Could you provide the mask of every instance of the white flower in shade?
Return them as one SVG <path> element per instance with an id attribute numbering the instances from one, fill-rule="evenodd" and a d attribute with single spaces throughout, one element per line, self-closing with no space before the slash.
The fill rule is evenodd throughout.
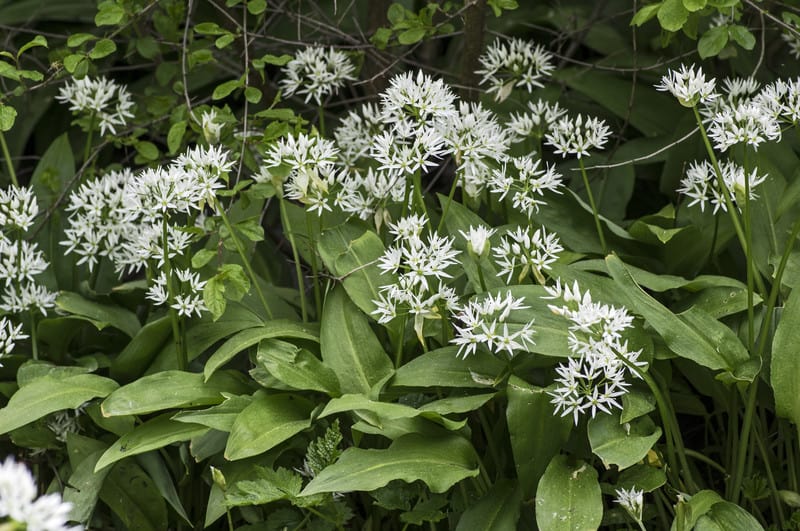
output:
<path id="1" fill-rule="evenodd" d="M 546 143 L 555 148 L 555 153 L 563 156 L 574 155 L 578 158 L 589 155 L 589 149 L 602 149 L 610 135 L 610 129 L 603 120 L 593 117 L 579 115 L 574 118 L 564 117 L 553 125 L 550 132 L 545 135 Z"/>
<path id="2" fill-rule="evenodd" d="M 800 77 L 793 80 L 779 80 L 767 85 L 757 94 L 753 97 L 753 101 L 757 103 L 763 110 L 771 116 L 780 121 L 795 125 L 800 122 Z"/>
<path id="3" fill-rule="evenodd" d="M 667 74 L 663 76 L 661 82 L 654 87 L 660 91 L 668 91 L 678 100 L 680 104 L 686 107 L 692 107 L 700 103 L 706 103 L 717 97 L 715 90 L 715 79 L 707 80 L 701 68 L 695 69 L 694 65 L 688 67 L 685 65 L 681 65 L 680 70 L 668 70 Z"/>
<path id="4" fill-rule="evenodd" d="M 794 22 L 790 21 L 788 22 L 789 28 L 784 28 L 781 33 L 781 38 L 787 45 L 789 49 L 789 54 L 793 56 L 796 59 L 800 59 L 800 33 L 797 26 Z"/>
<path id="5" fill-rule="evenodd" d="M 419 70 L 415 76 L 410 71 L 391 78 L 390 85 L 381 95 L 381 106 L 382 118 L 385 123 L 394 126 L 399 136 L 412 136 L 418 134 L 423 130 L 432 127 L 435 122 L 454 112 L 455 96 L 448 86 L 440 79 L 435 80 Z"/>
<path id="6" fill-rule="evenodd" d="M 492 177 L 489 182 L 489 188 L 492 193 L 500 194 L 500 201 L 504 200 L 507 195 L 511 193 L 513 207 L 523 212 L 530 218 L 546 203 L 543 199 L 545 191 L 560 193 L 559 189 L 563 182 L 562 177 L 553 166 L 546 165 L 543 169 L 541 160 L 526 156 L 512 158 L 499 169 L 494 170 Z"/>
<path id="7" fill-rule="evenodd" d="M 352 110 L 341 121 L 340 126 L 333 130 L 341 161 L 350 168 L 363 158 L 367 157 L 372 145 L 373 138 L 384 132 L 384 126 L 379 107 L 373 103 L 365 103 L 357 110 Z"/>
<path id="8" fill-rule="evenodd" d="M 474 198 L 483 191 L 494 167 L 505 158 L 510 146 L 510 140 L 506 131 L 499 125 L 494 114 L 477 103 L 461 102 L 456 112 L 441 120 L 437 126 L 447 148 L 452 154 L 457 165 L 458 181 L 467 195 Z"/>
<path id="9" fill-rule="evenodd" d="M 297 201 L 307 206 L 309 212 L 317 212 L 319 216 L 326 210 L 331 211 L 330 201 L 334 187 L 337 182 L 337 171 L 327 166 L 319 166 L 318 169 L 299 169 L 291 172 L 284 186 L 286 198 Z"/>
<path id="10" fill-rule="evenodd" d="M 264 163 L 266 167 L 285 166 L 292 170 L 313 170 L 323 166 L 332 170 L 337 161 L 338 150 L 332 141 L 316 136 L 312 136 L 301 133 L 295 136 L 291 135 L 283 137 L 270 147 L 264 154 Z"/>
<path id="11" fill-rule="evenodd" d="M 313 99 L 317 105 L 321 105 L 323 99 L 335 93 L 349 81 L 355 80 L 355 67 L 344 52 L 331 48 L 325 49 L 318 46 L 311 46 L 300 51 L 283 67 L 282 71 L 285 77 L 278 82 L 285 96 L 305 95 L 305 103 Z"/>
<path id="12" fill-rule="evenodd" d="M 206 281 L 201 280 L 199 274 L 187 269 L 176 268 L 171 272 L 174 276 L 173 280 L 174 298 L 170 299 L 168 287 L 168 280 L 165 272 L 161 271 L 158 276 L 153 279 L 153 283 L 147 291 L 146 298 L 152 301 L 156 306 L 163 305 L 168 305 L 177 311 L 179 315 L 190 317 L 195 314 L 200 317 L 203 311 L 208 311 L 203 299 L 203 291 Z"/>
<path id="13" fill-rule="evenodd" d="M 0 310 L 10 313 L 21 313 L 31 311 L 38 311 L 47 316 L 47 310 L 54 307 L 58 293 L 49 291 L 45 286 L 32 282 L 24 281 L 17 284 L 12 284 L 5 287 L 3 292 L 0 296 Z"/>
<path id="14" fill-rule="evenodd" d="M 15 325 L 5 317 L 0 317 L 0 362 L 3 356 L 12 354 L 15 347 L 15 342 L 29 337 L 22 332 L 22 323 Z"/>
<path id="15" fill-rule="evenodd" d="M 379 228 L 383 222 L 387 220 L 388 212 L 386 208 L 390 202 L 401 202 L 405 196 L 405 189 L 407 182 L 405 176 L 383 170 L 374 170 L 370 168 L 365 172 L 359 171 L 341 172 L 339 180 L 340 187 L 337 191 L 334 204 L 350 215 L 356 215 L 363 220 L 367 220 L 371 216 L 375 217 L 376 226 Z"/>
<path id="16" fill-rule="evenodd" d="M 529 226 L 524 228 L 520 227 L 502 236 L 500 243 L 492 250 L 501 275 L 507 275 L 506 283 L 510 283 L 514 272 L 519 269 L 518 282 L 522 282 L 531 272 L 540 284 L 544 284 L 543 271 L 550 269 L 550 265 L 558 259 L 558 255 L 563 249 L 558 239 L 554 233 L 547 233 L 543 227 L 535 230 Z"/>
<path id="17" fill-rule="evenodd" d="M 433 128 L 420 129 L 420 134 L 408 137 L 397 134 L 395 130 L 385 131 L 373 139 L 370 156 L 380 164 L 379 169 L 404 176 L 413 174 L 419 171 L 424 173 L 437 166 L 445 153 L 444 138 Z"/>
<path id="18" fill-rule="evenodd" d="M 380 287 L 379 299 L 373 301 L 377 307 L 373 312 L 380 323 L 387 323 L 400 315 L 414 315 L 414 329 L 422 343 L 424 319 L 440 319 L 444 313 L 457 308 L 458 298 L 456 291 L 442 283 L 453 276 L 446 269 L 458 263 L 456 258 L 460 251 L 453 248 L 453 239 L 440 236 L 434 231 L 423 238 L 422 233 L 427 222 L 426 217 L 418 214 L 402 218 L 395 223 L 389 225 L 389 232 L 396 236 L 395 244 L 389 247 L 378 261 L 378 266 L 384 274 L 396 275 L 396 280 Z"/>
<path id="19" fill-rule="evenodd" d="M 5 189 L 0 189 L 0 229 L 7 230 L 16 230 L 25 232 L 32 226 L 33 222 L 39 211 L 38 204 L 32 189 L 25 187 L 21 187 L 12 185 Z"/>
<path id="20" fill-rule="evenodd" d="M 503 101 L 509 96 L 514 87 L 520 88 L 524 87 L 529 93 L 536 87 L 543 87 L 542 80 L 551 75 L 555 67 L 552 63 L 552 55 L 541 46 L 524 40 L 515 38 L 505 42 L 499 39 L 495 40 L 479 58 L 482 68 L 475 73 L 482 74 L 481 84 L 489 83 L 488 93 L 494 93 L 496 101 Z"/>
<path id="21" fill-rule="evenodd" d="M 48 494 L 37 498 L 37 492 L 35 480 L 30 472 L 24 464 L 16 462 L 10 455 L 0 466 L 0 520 L 11 519 L 11 529 L 18 529 L 14 524 L 20 524 L 28 531 L 77 531 L 82 530 L 81 526 L 67 526 L 72 503 L 64 502 L 59 494 Z"/>
<path id="22" fill-rule="evenodd" d="M 716 149 L 724 152 L 732 146 L 745 143 L 757 150 L 759 145 L 767 140 L 774 141 L 781 139 L 781 128 L 775 115 L 761 105 L 758 100 L 749 99 L 730 106 L 723 106 L 711 119 L 711 123 L 708 129 L 708 136 L 714 142 Z"/>
<path id="23" fill-rule="evenodd" d="M 644 490 L 638 490 L 634 487 L 632 487 L 628 490 L 624 489 L 616 489 L 615 493 L 618 497 L 614 499 L 614 502 L 619 504 L 635 521 L 640 522 L 642 521 L 644 503 Z"/>
<path id="24" fill-rule="evenodd" d="M 112 171 L 98 178 L 84 183 L 76 190 L 71 193 L 66 211 L 70 213 L 68 220 L 69 227 L 65 229 L 65 240 L 60 242 L 66 248 L 66 254 L 75 253 L 80 256 L 77 265 L 86 263 L 91 272 L 98 263 L 100 257 L 109 256 L 113 262 L 121 249 L 121 241 L 136 230 L 135 219 L 139 214 L 129 208 L 126 199 L 126 187 L 134 178 L 133 172 L 127 168 L 120 171 Z"/>
<path id="25" fill-rule="evenodd" d="M 513 135 L 513 141 L 519 142 L 527 138 L 542 139 L 546 133 L 550 131 L 551 126 L 566 114 L 566 110 L 560 107 L 557 102 L 552 104 L 541 99 L 536 102 L 527 102 L 528 112 L 518 113 L 520 114 L 512 113 L 506 126 Z"/>
<path id="26" fill-rule="evenodd" d="M 631 373 L 638 377 L 637 373 L 629 368 L 628 364 L 638 367 L 645 367 L 647 362 L 639 361 L 640 351 L 630 351 L 622 335 L 624 331 L 632 326 L 633 318 L 625 309 L 594 302 L 589 292 L 582 293 L 576 281 L 572 287 L 562 286 L 559 278 L 554 286 L 544 286 L 548 295 L 544 299 L 562 299 L 563 305 L 548 305 L 552 312 L 571 321 L 569 328 L 568 347 L 574 355 L 556 369 L 556 387 L 547 393 L 553 397 L 556 412 L 564 416 L 572 414 L 576 425 L 581 415 L 588 412 L 592 418 L 599 411 L 610 414 L 613 409 L 622 409 L 620 398 L 626 393 L 630 384 L 626 380 L 626 375 Z"/>
<path id="27" fill-rule="evenodd" d="M 746 188 L 749 187 L 751 200 L 758 198 L 754 189 L 766 179 L 767 175 L 758 175 L 758 170 L 754 169 L 749 175 L 746 174 L 744 168 L 730 161 L 720 162 L 720 169 L 725 187 L 721 188 L 712 164 L 706 161 L 691 163 L 677 191 L 691 199 L 689 206 L 699 204 L 702 212 L 707 202 L 712 204 L 714 214 L 721 209 L 727 213 L 727 206 L 724 193 L 728 195 L 732 202 L 740 209 L 739 202 L 744 199 Z"/>
<path id="28" fill-rule="evenodd" d="M 533 319 L 523 325 L 508 322 L 514 311 L 530 308 L 524 304 L 524 298 L 515 298 L 510 292 L 506 292 L 505 297 L 499 293 L 495 296 L 489 295 L 479 299 L 473 299 L 454 316 L 456 335 L 450 342 L 459 346 L 458 355 L 463 358 L 475 353 L 481 344 L 496 355 L 505 350 L 510 358 L 519 350 L 523 350 L 534 344 Z"/>
<path id="29" fill-rule="evenodd" d="M 12 241 L 0 235 L 0 276 L 7 286 L 13 283 L 25 280 L 33 283 L 34 277 L 44 272 L 50 264 L 45 260 L 43 252 L 38 249 L 38 244 L 29 242 L 25 240 Z"/>
<path id="30" fill-rule="evenodd" d="M 218 122 L 218 113 L 216 109 L 212 108 L 207 111 L 204 111 L 201 116 L 201 128 L 206 142 L 211 145 L 216 144 L 220 141 L 220 138 L 225 124 Z"/>
<path id="31" fill-rule="evenodd" d="M 475 227 L 470 226 L 468 232 L 460 231 L 458 232 L 464 237 L 467 242 L 468 251 L 478 257 L 481 257 L 488 253 L 490 249 L 490 244 L 489 239 L 496 231 L 496 229 L 487 227 L 482 225 Z"/>
<path id="32" fill-rule="evenodd" d="M 56 99 L 63 103 L 68 103 L 71 111 L 81 113 L 90 117 L 99 124 L 101 134 L 105 135 L 107 131 L 116 134 L 116 128 L 124 126 L 129 118 L 134 116 L 132 112 L 133 103 L 126 87 L 102 76 L 95 79 L 87 77 L 79 80 L 74 79 L 67 83 L 60 89 Z"/>
<path id="33" fill-rule="evenodd" d="M 163 230 L 160 224 L 148 223 L 140 223 L 137 227 L 135 232 L 129 235 L 123 243 L 119 252 L 109 256 L 113 259 L 117 273 L 134 273 L 148 266 L 149 262 L 153 261 L 160 269 L 164 264 L 164 257 Z M 167 252 L 170 259 L 182 255 L 192 242 L 193 237 L 192 233 L 182 227 L 172 224 L 167 225 Z"/>

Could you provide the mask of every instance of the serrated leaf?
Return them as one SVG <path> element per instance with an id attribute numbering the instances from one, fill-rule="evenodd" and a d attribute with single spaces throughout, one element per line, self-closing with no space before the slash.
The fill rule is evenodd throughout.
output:
<path id="1" fill-rule="evenodd" d="M 276 470 L 258 466 L 227 488 L 225 495 L 225 502 L 228 507 L 254 505 L 261 505 L 284 499 L 293 499 L 301 492 L 303 480 L 301 476 L 287 469 L 280 467 Z"/>
<path id="2" fill-rule="evenodd" d="M 409 434 L 394 441 L 386 450 L 349 448 L 343 452 L 338 461 L 320 472 L 301 492 L 301 497 L 327 492 L 371 491 L 384 486 L 395 479 L 407 482 L 422 481 L 435 493 L 444 492 L 463 479 L 477 476 L 479 472 L 474 449 L 468 441 L 459 435 L 449 434 L 436 437 L 428 437 L 417 434 Z"/>
<path id="3" fill-rule="evenodd" d="M 706 7 L 708 0 L 682 0 L 684 6 L 688 11 L 693 12 L 698 11 Z"/>

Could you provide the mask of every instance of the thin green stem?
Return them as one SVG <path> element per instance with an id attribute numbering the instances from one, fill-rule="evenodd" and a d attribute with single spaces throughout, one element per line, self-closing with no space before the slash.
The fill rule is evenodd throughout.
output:
<path id="1" fill-rule="evenodd" d="M 476 258 L 476 263 L 478 271 L 479 282 L 480 284 L 481 292 L 486 292 L 486 288 L 483 270 L 479 258 Z"/>
<path id="2" fill-rule="evenodd" d="M 779 498 L 777 485 L 772 471 L 771 462 L 768 455 L 767 450 L 760 432 L 758 425 L 754 426 L 754 437 L 756 445 L 763 461 L 768 484 L 770 488 L 770 492 L 777 512 L 780 525 L 778 529 L 785 529 L 785 516 L 783 512 L 782 505 L 783 501 Z"/>
<path id="3" fill-rule="evenodd" d="M 188 368 L 188 356 L 181 332 L 180 321 L 181 317 L 176 309 L 172 307 L 176 297 L 172 274 L 171 261 L 169 257 L 168 232 L 168 224 L 166 216 L 162 220 L 162 232 L 163 270 L 166 278 L 167 298 L 169 308 L 168 312 L 170 317 L 176 353 L 177 366 L 179 370 L 184 371 Z"/>
<path id="4" fill-rule="evenodd" d="M 710 466 L 725 475 L 729 472 L 720 464 L 701 453 L 690 449 L 685 449 L 686 454 L 687 456 L 702 462 Z"/>
<path id="5" fill-rule="evenodd" d="M 705 147 L 713 166 L 725 205 L 737 236 L 743 249 L 747 247 L 747 241 L 740 221 L 738 217 L 736 208 L 731 200 L 730 195 L 727 191 L 727 186 L 724 181 L 718 161 L 708 138 L 705 127 L 696 107 L 692 107 Z M 756 276 L 755 279 L 759 292 L 763 294 L 767 292 L 760 276 Z"/>
<path id="6" fill-rule="evenodd" d="M 755 273 L 754 269 L 752 247 L 752 229 L 750 201 L 750 182 L 748 176 L 747 149 L 745 145 L 744 154 L 745 189 L 743 203 L 743 215 L 745 238 L 747 244 L 745 248 L 747 292 L 748 337 L 748 350 L 752 357 L 755 340 L 754 310 L 753 299 L 754 286 L 753 286 Z"/>
<path id="7" fill-rule="evenodd" d="M 402 357 L 404 345 L 405 331 L 407 324 L 408 316 L 403 314 L 401 325 L 399 332 L 399 336 L 395 348 L 395 369 L 399 368 L 402 362 Z"/>
<path id="8" fill-rule="evenodd" d="M 596 227 L 604 255 L 608 253 L 605 237 L 599 217 L 599 213 L 595 202 L 586 170 L 582 158 L 579 158 L 578 160 L 584 184 L 592 211 Z"/>
<path id="9" fill-rule="evenodd" d="M 755 377 L 748 389 L 747 401 L 745 405 L 745 411 L 738 442 L 738 449 L 731 482 L 731 501 L 738 503 L 744 472 L 748 443 L 754 415 L 759 380 L 758 373 Z"/>
<path id="10" fill-rule="evenodd" d="M 30 311 L 31 329 L 32 356 L 33 360 L 39 360 L 38 347 L 37 326 L 35 313 L 32 308 Z"/>
<path id="11" fill-rule="evenodd" d="M 94 129 L 95 121 L 95 115 L 93 111 L 89 118 L 89 126 L 85 145 L 84 149 L 83 160 L 84 165 L 88 160 L 90 155 L 93 142 Z"/>
<path id="12" fill-rule="evenodd" d="M 308 322 L 308 316 L 305 292 L 305 284 L 299 255 L 293 232 L 289 223 L 285 207 L 284 200 L 280 198 L 280 209 L 282 222 L 284 227 L 284 231 L 290 243 L 294 260 L 301 306 L 301 313 L 303 322 Z"/>
<path id="13" fill-rule="evenodd" d="M 437 227 L 437 232 L 440 232 L 445 222 L 449 209 L 454 197 L 454 195 L 461 178 L 461 172 L 457 172 L 455 179 L 453 181 L 450 191 L 448 195 L 448 200 L 445 206 L 443 211 L 442 216 Z"/>
<path id="14" fill-rule="evenodd" d="M 305 213 L 306 221 L 306 226 L 309 242 L 310 261 L 312 270 L 313 286 L 315 301 L 316 314 L 318 321 L 321 317 L 322 311 L 322 298 L 318 274 L 316 242 L 314 234 L 311 216 L 312 215 L 307 209 Z"/>
<path id="15" fill-rule="evenodd" d="M 498 472 L 501 470 L 501 464 L 500 455 L 494 443 L 493 432 L 486 416 L 483 408 L 479 408 L 477 412 L 482 429 L 483 429 L 489 451 L 490 454 L 495 466 L 495 471 Z"/>
<path id="16" fill-rule="evenodd" d="M 0 131 L 0 147 L 7 166 L 7 168 L 11 182 L 15 186 L 19 186 L 18 180 L 16 174 L 6 140 L 4 135 L 2 131 Z"/>
<path id="17" fill-rule="evenodd" d="M 427 211 L 422 194 L 421 176 L 419 171 L 414 173 L 412 178 L 413 182 L 413 188 L 412 193 L 419 213 L 421 213 L 425 215 L 427 227 L 430 231 L 432 228 L 430 217 L 427 215 Z"/>
<path id="18" fill-rule="evenodd" d="M 273 314 L 267 302 L 259 282 L 252 268 L 249 257 L 247 256 L 243 245 L 236 234 L 228 218 L 224 208 L 219 203 L 218 208 L 221 218 L 233 242 L 242 261 L 244 267 L 250 279 L 252 285 L 255 289 L 260 301 L 266 312 L 269 319 L 273 319 Z"/>

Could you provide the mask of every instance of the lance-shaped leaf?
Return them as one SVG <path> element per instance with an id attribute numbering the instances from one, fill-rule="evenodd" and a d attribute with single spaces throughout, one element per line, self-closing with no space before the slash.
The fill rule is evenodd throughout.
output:
<path id="1" fill-rule="evenodd" d="M 776 413 L 780 416 L 791 419 L 794 423 L 800 425 L 800 359 L 797 349 L 800 344 L 800 289 L 792 289 L 781 315 L 773 338 L 770 375 L 775 401 Z"/>
<path id="2" fill-rule="evenodd" d="M 141 327 L 135 313 L 118 306 L 100 303 L 86 299 L 76 293 L 66 292 L 61 292 L 56 300 L 56 306 L 62 311 L 82 318 L 92 323 L 100 330 L 107 326 L 111 326 L 120 330 L 129 336 L 134 337 Z"/>
<path id="3" fill-rule="evenodd" d="M 596 470 L 581 459 L 572 463 L 566 455 L 558 455 L 552 459 L 539 483 L 536 498 L 536 521 L 541 531 L 567 531 L 597 529 L 601 524 L 603 513 L 602 495 Z"/>
<path id="4" fill-rule="evenodd" d="M 11 398 L 5 408 L 0 409 L 0 434 L 6 433 L 57 411 L 77 408 L 86 402 L 94 398 L 106 396 L 117 388 L 118 384 L 112 380 L 100 376 L 89 374 L 80 374 L 59 379 L 47 377 L 38 379 L 19 389 Z"/>
<path id="5" fill-rule="evenodd" d="M 320 391 L 332 396 L 340 395 L 339 384 L 335 373 L 325 365 L 311 352 L 284 341 L 273 339 L 262 340 L 259 345 L 257 357 L 257 362 L 273 376 L 285 384 L 296 389 Z"/>
<path id="6" fill-rule="evenodd" d="M 366 317 L 350 300 L 342 287 L 338 286 L 327 296 L 323 312 L 320 338 L 321 352 L 324 363 L 336 373 L 342 393 L 353 393 L 369 395 L 370 391 L 375 384 L 386 379 L 393 372 L 392 363 L 372 330 Z"/>
<path id="7" fill-rule="evenodd" d="M 475 451 L 469 441 L 458 435 L 449 434 L 438 437 L 426 437 L 411 433 L 394 441 L 389 448 L 383 450 L 351 448 L 344 451 L 337 462 L 324 469 L 306 486 L 300 495 L 305 496 L 327 492 L 371 491 L 384 486 L 394 480 L 402 480 L 409 483 L 419 480 L 423 482 L 435 493 L 444 492 L 463 479 L 476 476 L 479 472 Z"/>
<path id="8" fill-rule="evenodd" d="M 497 358 L 487 353 L 479 351 L 464 359 L 457 357 L 458 347 L 443 347 L 421 355 L 399 368 L 392 379 L 392 386 L 413 387 L 439 387 L 472 388 L 490 387 L 496 384 L 498 377 L 502 375 L 507 365 Z"/>

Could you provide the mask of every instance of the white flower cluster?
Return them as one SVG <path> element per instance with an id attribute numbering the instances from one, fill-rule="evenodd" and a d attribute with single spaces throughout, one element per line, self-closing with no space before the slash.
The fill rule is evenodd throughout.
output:
<path id="1" fill-rule="evenodd" d="M 25 233 L 32 225 L 39 212 L 38 204 L 31 189 L 11 185 L 8 189 L 0 190 L 0 276 L 4 281 L 4 288 L 0 298 L 0 310 L 11 313 L 18 313 L 37 310 L 46 315 L 46 310 L 54 306 L 57 294 L 48 290 L 45 286 L 37 283 L 35 277 L 43 273 L 49 265 L 38 245 L 25 239 Z"/>
<path id="2" fill-rule="evenodd" d="M 487 227 L 483 225 L 479 225 L 476 227 L 470 226 L 467 232 L 458 230 L 462 236 L 466 240 L 468 251 L 477 257 L 482 257 L 488 253 L 491 247 L 489 239 L 496 231 L 496 229 Z"/>
<path id="3" fill-rule="evenodd" d="M 531 272 L 540 284 L 544 284 L 545 280 L 542 271 L 550 269 L 550 265 L 558 259 L 558 254 L 564 250 L 556 235 L 552 233 L 548 233 L 543 227 L 535 230 L 531 226 L 517 228 L 501 237 L 500 244 L 494 248 L 493 253 L 501 275 L 507 275 L 506 283 L 510 283 L 515 270 L 521 268 L 517 281 L 522 282 Z"/>
<path id="4" fill-rule="evenodd" d="M 489 188 L 492 193 L 500 194 L 501 202 L 510 192 L 513 207 L 523 212 L 530 218 L 539 211 L 540 206 L 547 204 L 543 199 L 545 190 L 560 194 L 560 188 L 563 182 L 562 176 L 554 168 L 547 163 L 543 169 L 541 159 L 535 160 L 528 156 L 510 158 L 500 169 L 495 169 L 489 182 Z"/>
<path id="5" fill-rule="evenodd" d="M 556 388 L 548 392 L 553 398 L 551 402 L 555 405 L 555 411 L 563 416 L 572 414 L 577 425 L 581 414 L 589 412 L 593 418 L 598 410 L 610 414 L 612 408 L 621 409 L 620 397 L 625 394 L 630 384 L 625 380 L 628 373 L 637 374 L 628 366 L 643 367 L 646 363 L 638 359 L 642 351 L 629 351 L 626 341 L 622 341 L 622 332 L 632 326 L 633 317 L 624 309 L 592 301 L 590 292 L 581 293 L 578 283 L 563 288 L 559 279 L 553 287 L 544 286 L 548 294 L 547 299 L 563 299 L 563 305 L 548 305 L 552 312 L 570 320 L 568 343 L 569 349 L 575 355 L 556 369 Z"/>
<path id="6" fill-rule="evenodd" d="M 512 324 L 510 330 L 508 320 L 513 311 L 530 308 L 524 305 L 524 298 L 515 298 L 510 291 L 503 296 L 499 293 L 495 296 L 490 295 L 478 300 L 472 300 L 454 316 L 456 332 L 456 337 L 450 341 L 459 346 L 458 355 L 463 358 L 475 353 L 478 347 L 482 345 L 495 354 L 505 351 L 509 357 L 513 357 L 516 351 L 525 349 L 534 343 L 533 320 L 523 325 Z"/>
<path id="7" fill-rule="evenodd" d="M 707 103 L 717 97 L 715 90 L 716 81 L 713 79 L 707 80 L 701 68 L 695 69 L 694 65 L 688 67 L 685 65 L 681 65 L 680 70 L 669 70 L 659 84 L 655 85 L 655 88 L 660 91 L 668 91 L 678 100 L 680 104 L 686 107 L 693 107 L 700 103 Z"/>
<path id="8" fill-rule="evenodd" d="M 30 472 L 24 464 L 16 462 L 10 455 L 0 466 L 0 520 L 9 519 L 14 523 L 22 524 L 27 531 L 81 531 L 82 526 L 68 526 L 69 515 L 72 505 L 67 502 L 63 502 L 60 494 L 48 494 L 37 498 L 37 490 L 35 480 Z M 12 524 L 11 530 L 17 528 Z"/>
<path id="9" fill-rule="evenodd" d="M 388 323 L 398 316 L 410 314 L 414 316 L 414 328 L 421 342 L 424 319 L 440 319 L 445 312 L 451 312 L 457 308 L 458 299 L 455 291 L 444 284 L 443 280 L 451 278 L 446 268 L 458 263 L 455 257 L 459 254 L 459 250 L 453 248 L 453 239 L 440 236 L 433 231 L 424 239 L 422 235 L 427 219 L 422 215 L 412 215 L 400 219 L 395 223 L 389 225 L 389 232 L 396 237 L 395 244 L 387 249 L 379 261 L 379 267 L 383 273 L 397 275 L 397 281 L 380 287 L 379 299 L 374 301 L 376 308 L 373 312 L 381 323 Z"/>
<path id="10" fill-rule="evenodd" d="M 618 497 L 613 500 L 617 503 L 635 520 L 641 523 L 643 515 L 644 503 L 644 491 L 632 487 L 629 489 L 616 489 L 615 493 Z"/>
<path id="11" fill-rule="evenodd" d="M 691 199 L 689 206 L 699 204 L 703 212 L 707 203 L 712 203 L 714 215 L 720 209 L 727 213 L 727 207 L 725 199 L 726 194 L 737 207 L 745 197 L 745 191 L 749 187 L 750 199 L 757 199 L 754 189 L 766 179 L 766 175 L 759 175 L 757 168 L 747 175 L 744 168 L 731 161 L 722 162 L 719 166 L 724 184 L 724 189 L 720 187 L 713 165 L 707 161 L 695 162 L 690 164 L 685 176 L 681 181 L 678 191 Z"/>
<path id="12" fill-rule="evenodd" d="M 593 117 L 579 115 L 575 117 L 563 117 L 551 126 L 550 132 L 545 135 L 546 143 L 555 148 L 555 153 L 563 156 L 574 155 L 579 159 L 583 156 L 589 156 L 589 149 L 602 149 L 610 135 L 610 129 L 603 120 Z"/>
<path id="13" fill-rule="evenodd" d="M 317 105 L 321 105 L 323 98 L 336 93 L 346 82 L 355 80 L 355 67 L 343 52 L 330 48 L 326 49 L 318 46 L 312 46 L 299 51 L 292 60 L 288 62 L 282 70 L 285 76 L 279 83 L 285 96 L 291 96 L 295 94 L 304 95 L 306 103 L 313 99 Z"/>
<path id="14" fill-rule="evenodd" d="M 784 28 L 781 33 L 781 38 L 787 45 L 789 49 L 789 53 L 796 59 L 800 59 L 800 33 L 796 24 L 790 21 L 789 24 L 790 28 Z"/>
<path id="15" fill-rule="evenodd" d="M 167 276 L 165 272 L 161 271 L 148 290 L 146 297 L 157 305 L 169 304 L 171 308 L 176 309 L 179 315 L 190 317 L 195 313 L 199 318 L 203 311 L 208 311 L 203 298 L 203 292 L 206 282 L 201 280 L 199 274 L 187 269 L 176 268 L 172 271 L 180 284 L 178 288 L 179 293 L 175 294 L 174 299 L 170 302 Z"/>
<path id="16" fill-rule="evenodd" d="M 88 115 L 91 121 L 98 120 L 101 134 L 105 135 L 107 131 L 115 135 L 118 127 L 124 127 L 128 118 L 133 118 L 132 108 L 134 104 L 126 87 L 102 76 L 95 79 L 87 77 L 80 79 L 73 79 L 61 88 L 56 99 L 63 103 L 68 103 L 71 111 Z"/>
<path id="17" fill-rule="evenodd" d="M 15 326 L 10 320 L 3 316 L 0 320 L 0 361 L 1 361 L 3 356 L 11 354 L 15 347 L 15 342 L 29 337 L 22 332 L 22 324 L 18 324 Z M 0 368 L 3 365 L 0 362 Z"/>
<path id="18" fill-rule="evenodd" d="M 552 125 L 565 115 L 567 111 L 559 106 L 557 102 L 552 104 L 541 99 L 536 102 L 527 102 L 528 112 L 518 113 L 520 114 L 512 113 L 508 122 L 507 126 L 513 135 L 514 142 L 519 142 L 529 138 L 540 140 L 551 130 Z"/>
<path id="19" fill-rule="evenodd" d="M 497 101 L 503 101 L 509 96 L 514 87 L 525 87 L 529 93 L 536 87 L 543 87 L 541 80 L 551 75 L 555 67 L 552 63 L 552 55 L 541 46 L 518 38 L 514 38 L 506 42 L 499 39 L 495 40 L 479 58 L 482 68 L 475 73 L 484 75 L 480 84 L 489 83 L 488 93 L 494 93 Z"/>

